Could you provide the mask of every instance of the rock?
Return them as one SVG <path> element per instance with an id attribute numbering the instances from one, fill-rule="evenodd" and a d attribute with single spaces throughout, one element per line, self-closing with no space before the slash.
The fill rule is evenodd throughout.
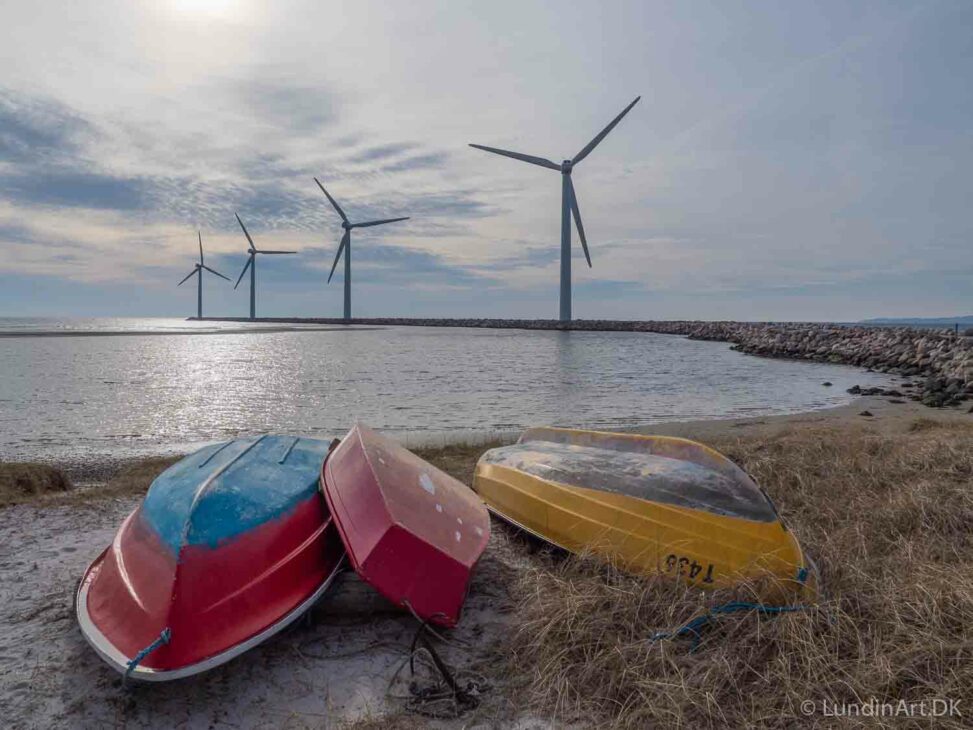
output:
<path id="1" fill-rule="evenodd" d="M 857 395 L 862 394 L 862 389 L 858 384 L 846 390 L 846 392 L 850 394 Z"/>
<path id="2" fill-rule="evenodd" d="M 875 415 L 870 412 L 871 411 L 865 410 L 859 413 L 860 416 L 870 417 L 872 417 Z"/>
<path id="3" fill-rule="evenodd" d="M 829 381 L 826 381 L 821 384 L 826 387 L 830 387 L 833 386 L 833 383 Z"/>
<path id="4" fill-rule="evenodd" d="M 896 399 L 892 398 L 894 399 L 889 399 L 888 402 L 892 404 L 904 404 L 906 401 L 900 399 Z"/>
<path id="5" fill-rule="evenodd" d="M 925 405 L 936 408 L 940 408 L 946 405 L 948 398 L 944 393 L 938 392 L 940 393 L 928 393 L 922 397 L 921 402 Z"/>

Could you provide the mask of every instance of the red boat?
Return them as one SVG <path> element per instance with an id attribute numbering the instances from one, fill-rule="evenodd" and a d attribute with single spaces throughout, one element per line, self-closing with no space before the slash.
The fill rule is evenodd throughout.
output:
<path id="1" fill-rule="evenodd" d="M 237 440 L 207 447 L 173 465 L 153 482 L 142 504 L 125 520 L 111 545 L 89 566 L 78 589 L 76 612 L 83 635 L 106 662 L 135 680 L 162 681 L 191 675 L 222 664 L 278 632 L 308 609 L 327 589 L 343 562 L 344 551 L 338 533 L 317 488 L 320 466 L 328 450 L 328 442 L 293 437 L 267 436 Z"/>
<path id="2" fill-rule="evenodd" d="M 457 624 L 474 567 L 489 541 L 489 515 L 481 500 L 471 489 L 395 443 L 357 424 L 326 459 L 321 476 L 322 488 L 354 569 L 389 600 L 414 612 L 419 618 L 449 627 Z"/>

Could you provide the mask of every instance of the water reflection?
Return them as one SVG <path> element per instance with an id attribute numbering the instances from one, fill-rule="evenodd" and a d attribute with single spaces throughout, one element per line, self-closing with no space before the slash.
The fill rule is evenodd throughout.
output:
<path id="1" fill-rule="evenodd" d="M 766 360 L 733 353 L 726 344 L 639 333 L 551 332 L 417 328 L 377 328 L 353 330 L 265 332 L 196 336 L 63 337 L 0 341 L 0 458 L 57 457 L 96 453 L 118 455 L 180 449 L 186 445 L 266 431 L 291 432 L 327 437 L 344 432 L 356 419 L 398 434 L 516 429 L 536 424 L 612 428 L 679 419 L 782 413 L 841 404 L 849 399 L 844 390 L 854 384 L 881 384 L 885 378 L 850 368 L 797 361 Z M 835 383 L 831 389 L 820 386 L 825 379 Z"/>

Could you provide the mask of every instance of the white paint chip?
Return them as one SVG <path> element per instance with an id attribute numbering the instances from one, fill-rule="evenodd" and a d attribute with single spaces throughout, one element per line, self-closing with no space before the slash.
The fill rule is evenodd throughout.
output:
<path id="1" fill-rule="evenodd" d="M 457 523 L 460 525 L 464 524 L 463 523 L 462 519 L 459 517 L 457 517 Z"/>
<path id="2" fill-rule="evenodd" d="M 478 526 L 477 525 L 474 529 L 478 536 L 482 537 L 484 533 L 483 529 Z"/>
<path id="3" fill-rule="evenodd" d="M 436 506 L 436 510 L 438 513 L 442 513 L 443 512 L 443 508 L 442 505 L 437 503 Z"/>
<path id="4" fill-rule="evenodd" d="M 423 473 L 419 475 L 419 483 L 422 488 L 430 494 L 434 495 L 436 491 L 435 485 L 427 474 Z"/>
<path id="5" fill-rule="evenodd" d="M 458 531 L 456 531 L 455 534 L 455 538 L 457 542 L 460 542 L 461 540 L 461 533 Z"/>

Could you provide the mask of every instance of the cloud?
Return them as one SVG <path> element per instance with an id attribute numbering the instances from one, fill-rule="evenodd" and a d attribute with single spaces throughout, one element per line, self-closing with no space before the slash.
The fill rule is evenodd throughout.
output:
<path id="1" fill-rule="evenodd" d="M 76 152 L 80 147 L 80 139 L 93 133 L 92 127 L 63 105 L 51 100 L 26 97 L 8 90 L 0 89 L 0 161 L 18 163 L 35 163 L 58 159 Z"/>
<path id="2" fill-rule="evenodd" d="M 370 240 L 359 240 L 353 237 L 353 276 L 356 283 L 366 280 L 370 283 L 408 284 L 413 283 L 420 284 L 432 282 L 440 286 L 487 286 L 498 283 L 495 278 L 470 266 L 453 264 L 440 255 L 406 246 L 385 244 Z M 330 271 L 337 249 L 337 242 L 333 248 L 309 247 L 302 252 L 308 266 L 316 270 Z M 343 271 L 343 264 L 339 263 L 333 282 L 339 281 Z"/>
<path id="3" fill-rule="evenodd" d="M 219 94 L 234 102 L 240 112 L 250 114 L 280 134 L 308 136 L 336 123 L 338 119 L 339 104 L 335 94 L 327 89 L 286 78 L 272 69 L 256 69 L 253 76 L 245 79 L 224 79 L 215 86 Z"/>
<path id="4" fill-rule="evenodd" d="M 348 157 L 349 162 L 360 163 L 373 162 L 386 159 L 392 157 L 398 156 L 415 148 L 415 145 L 408 143 L 391 143 L 365 148 Z"/>
<path id="5" fill-rule="evenodd" d="M 146 186 L 138 179 L 124 178 L 72 170 L 41 170 L 31 174 L 0 175 L 0 194 L 14 201 L 36 205 L 50 205 L 91 208 L 106 208 L 116 210 L 140 210 L 148 206 Z"/>

